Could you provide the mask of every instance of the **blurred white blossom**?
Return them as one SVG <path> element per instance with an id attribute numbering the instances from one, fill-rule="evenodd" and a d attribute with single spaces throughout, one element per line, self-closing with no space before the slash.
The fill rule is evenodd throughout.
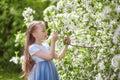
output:
<path id="1" fill-rule="evenodd" d="M 20 61 L 25 62 L 25 56 L 21 56 L 20 59 Z"/>
<path id="2" fill-rule="evenodd" d="M 100 70 L 104 70 L 105 68 L 104 61 L 102 61 L 98 64 L 100 69 Z"/>
<path id="3" fill-rule="evenodd" d="M 120 68 L 120 54 L 115 55 L 112 59 L 111 62 L 111 63 L 114 69 L 115 68 Z"/>
<path id="4" fill-rule="evenodd" d="M 114 44 L 117 44 L 119 42 L 118 37 L 120 37 L 120 25 L 119 25 L 114 34 L 113 39 Z"/>
<path id="5" fill-rule="evenodd" d="M 116 4 L 115 12 L 116 11 L 118 13 L 120 13 L 120 5 Z"/>
<path id="6" fill-rule="evenodd" d="M 96 79 L 94 80 L 103 80 L 103 79 L 100 73 L 99 72 L 96 76 Z"/>
<path id="7" fill-rule="evenodd" d="M 22 67 L 21 68 L 23 72 L 25 68 L 24 69 L 25 65 L 25 56 L 22 55 L 20 58 L 20 62 Z"/>
<path id="8" fill-rule="evenodd" d="M 35 10 L 33 10 L 33 9 L 29 7 L 25 9 L 22 14 L 23 15 L 25 24 L 28 25 L 32 20 L 33 22 L 34 16 L 33 18 L 33 14 L 35 14 Z"/>
<path id="9" fill-rule="evenodd" d="M 118 75 L 118 80 L 120 80 L 120 71 Z"/>
<path id="10" fill-rule="evenodd" d="M 116 74 L 113 74 L 110 79 L 111 80 L 113 80 L 116 76 Z M 119 80 L 119 79 L 118 78 L 118 80 Z"/>
<path id="11" fill-rule="evenodd" d="M 19 60 L 19 57 L 15 56 L 13 57 L 8 61 L 13 62 L 16 64 L 18 64 Z"/>

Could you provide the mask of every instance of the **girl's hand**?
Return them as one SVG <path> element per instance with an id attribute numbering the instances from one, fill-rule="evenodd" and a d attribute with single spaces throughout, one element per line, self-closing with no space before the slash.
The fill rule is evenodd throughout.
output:
<path id="1" fill-rule="evenodd" d="M 52 40 L 52 42 L 56 42 L 58 39 L 58 34 L 57 33 L 53 33 L 52 36 L 51 42 Z"/>
<path id="2" fill-rule="evenodd" d="M 71 39 L 67 36 L 65 36 L 64 39 L 67 44 L 70 45 L 71 41 Z"/>

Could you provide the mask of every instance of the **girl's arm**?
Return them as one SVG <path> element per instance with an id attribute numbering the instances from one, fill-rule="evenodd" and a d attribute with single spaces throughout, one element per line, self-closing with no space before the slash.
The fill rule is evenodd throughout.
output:
<path id="1" fill-rule="evenodd" d="M 36 53 L 34 55 L 44 59 L 47 60 L 52 60 L 54 58 L 55 48 L 55 42 L 57 41 L 58 37 L 58 35 L 57 34 L 53 34 L 51 42 L 51 46 L 50 49 L 49 54 L 44 53 L 46 52 L 40 51 L 39 51 Z"/>
<path id="2" fill-rule="evenodd" d="M 53 43 L 51 43 L 50 51 L 49 54 L 44 53 L 46 52 L 40 51 L 39 51 L 35 54 L 34 55 L 44 59 L 47 60 L 52 60 L 54 55 L 55 49 L 55 42 Z"/>
<path id="3" fill-rule="evenodd" d="M 58 56 L 55 52 L 54 54 L 54 58 L 57 59 L 61 60 L 64 56 L 67 50 L 68 46 L 69 45 L 65 45 L 63 49 L 62 50 Z M 65 40 L 67 44 L 70 44 L 71 41 L 69 37 L 64 37 Z"/>
<path id="4" fill-rule="evenodd" d="M 59 55 L 55 53 L 54 54 L 54 58 L 60 60 L 63 58 L 67 50 L 68 45 L 65 45 L 63 49 L 62 50 Z"/>

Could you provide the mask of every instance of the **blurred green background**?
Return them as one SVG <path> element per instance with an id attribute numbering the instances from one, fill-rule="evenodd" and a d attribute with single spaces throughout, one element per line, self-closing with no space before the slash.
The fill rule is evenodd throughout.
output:
<path id="1" fill-rule="evenodd" d="M 15 56 L 15 51 L 20 51 L 21 54 L 18 55 L 21 55 L 23 51 L 23 47 L 20 46 L 16 47 L 15 46 L 15 35 L 19 30 L 24 32 L 25 30 L 26 32 L 26 28 L 24 27 L 23 26 L 24 22 L 23 18 L 22 13 L 25 8 L 30 7 L 36 11 L 35 16 L 34 15 L 35 20 L 43 20 L 43 13 L 44 9 L 51 5 L 55 5 L 56 3 L 56 1 L 55 0 L 51 1 L 53 0 L 0 0 L 0 80 L 24 80 L 19 78 L 22 74 L 21 67 L 20 65 L 16 65 L 15 63 L 11 62 L 8 61 L 13 57 L 11 56 Z"/>

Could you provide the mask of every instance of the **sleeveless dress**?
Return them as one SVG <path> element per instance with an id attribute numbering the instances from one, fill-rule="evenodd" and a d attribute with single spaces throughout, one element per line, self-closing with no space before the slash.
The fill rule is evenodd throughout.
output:
<path id="1" fill-rule="evenodd" d="M 35 64 L 30 72 L 29 77 L 28 75 L 28 80 L 59 80 L 59 77 L 55 66 L 53 62 L 52 61 L 48 61 L 37 56 L 33 56 L 33 54 L 37 53 L 38 51 L 42 51 L 46 54 L 48 54 L 49 50 L 47 47 L 47 46 L 40 45 L 36 44 L 33 44 L 29 46 L 29 52 L 32 57 L 32 58 L 35 62 Z"/>

